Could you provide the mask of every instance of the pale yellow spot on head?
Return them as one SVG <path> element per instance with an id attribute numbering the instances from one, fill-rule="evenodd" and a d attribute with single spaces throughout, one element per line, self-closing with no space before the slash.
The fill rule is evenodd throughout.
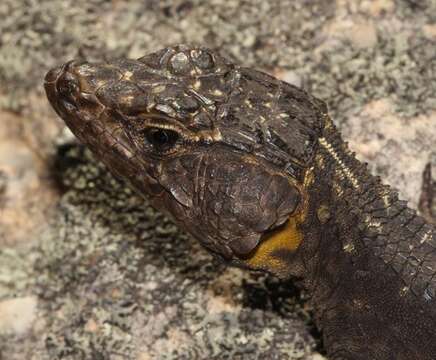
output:
<path id="1" fill-rule="evenodd" d="M 317 216 L 319 220 L 322 224 L 324 224 L 329 220 L 330 216 L 330 212 L 328 206 L 324 204 L 321 204 L 317 210 Z"/>
<path id="2" fill-rule="evenodd" d="M 405 296 L 410 290 L 411 289 L 407 286 L 405 286 L 401 289 L 400 290 L 400 296 Z"/>
<path id="3" fill-rule="evenodd" d="M 129 71 L 126 71 L 124 74 L 124 79 L 126 80 L 130 80 L 133 75 L 133 72 Z"/>
<path id="4" fill-rule="evenodd" d="M 151 90 L 152 93 L 155 94 L 163 92 L 166 88 L 166 86 L 164 85 L 160 85 L 153 87 Z"/>
<path id="5" fill-rule="evenodd" d="M 126 96 L 122 98 L 122 102 L 126 104 L 130 104 L 133 101 L 134 97 L 135 96 L 129 95 L 127 96 Z"/>
<path id="6" fill-rule="evenodd" d="M 201 82 L 200 80 L 196 80 L 194 84 L 193 85 L 194 89 L 199 90 L 201 87 Z"/>
<path id="7" fill-rule="evenodd" d="M 107 83 L 106 82 L 105 80 L 97 80 L 96 83 L 96 88 L 98 88 L 103 86 Z"/>
<path id="8" fill-rule="evenodd" d="M 214 128 L 211 130 L 206 130 L 200 131 L 197 133 L 199 134 L 194 137 L 193 136 L 194 141 L 201 141 L 199 140 L 205 141 L 203 140 L 210 141 L 218 141 L 222 140 L 222 136 L 221 133 L 218 128 Z"/>
<path id="9" fill-rule="evenodd" d="M 348 253 L 352 253 L 355 249 L 354 245 L 351 243 L 349 243 L 343 246 L 343 250 Z"/>

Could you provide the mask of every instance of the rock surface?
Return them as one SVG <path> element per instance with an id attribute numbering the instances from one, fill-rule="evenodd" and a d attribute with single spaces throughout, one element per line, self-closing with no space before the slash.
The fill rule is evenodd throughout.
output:
<path id="1" fill-rule="evenodd" d="M 420 195 L 422 173 L 426 164 L 436 159 L 436 39 L 435 22 L 436 6 L 434 1 L 379 0 L 291 1 L 192 0 L 158 1 L 49 0 L 42 2 L 30 0 L 5 0 L 0 3 L 0 199 L 0 359 L 322 359 L 322 345 L 301 294 L 291 284 L 264 275 L 247 273 L 218 264 L 192 240 L 112 177 L 85 151 L 73 141 L 49 107 L 41 88 L 43 76 L 50 67 L 75 57 L 91 59 L 122 56 L 137 57 L 168 44 L 183 42 L 207 44 L 240 63 L 262 69 L 307 89 L 328 102 L 333 117 L 359 158 L 370 163 L 372 171 L 400 190 L 401 196 L 416 206 Z"/>
<path id="2" fill-rule="evenodd" d="M 37 300 L 36 297 L 27 296 L 29 297 L 18 298 L 7 300 L 0 302 L 0 334 L 5 334 L 22 335 L 27 333 L 31 328 L 35 319 L 36 315 Z"/>

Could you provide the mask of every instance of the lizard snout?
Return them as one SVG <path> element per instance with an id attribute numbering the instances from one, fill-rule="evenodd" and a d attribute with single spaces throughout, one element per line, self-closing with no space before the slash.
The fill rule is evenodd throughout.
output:
<path id="1" fill-rule="evenodd" d="M 74 61 L 70 61 L 62 66 L 50 70 L 46 75 L 44 85 L 48 98 L 50 102 L 58 114 L 63 118 L 77 109 L 77 102 L 80 91 L 79 81 L 78 81 L 77 77 L 72 70 L 74 67 Z"/>

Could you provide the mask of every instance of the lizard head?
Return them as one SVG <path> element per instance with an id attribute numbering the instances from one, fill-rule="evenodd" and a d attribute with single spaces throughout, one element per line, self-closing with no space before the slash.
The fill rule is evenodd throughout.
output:
<path id="1" fill-rule="evenodd" d="M 45 89 L 51 105 L 78 138 L 85 144 L 117 175 L 123 178 L 142 194 L 149 198 L 154 206 L 170 214 L 180 226 L 196 237 L 208 250 L 236 264 L 279 272 L 280 265 L 270 254 L 296 249 L 301 238 L 298 233 L 298 218 L 303 215 L 307 195 L 304 183 L 327 115 L 325 104 L 301 90 L 258 71 L 237 66 L 210 49 L 180 45 L 159 51 L 135 60 L 122 60 L 106 63 L 70 62 L 49 72 L 45 79 Z"/>

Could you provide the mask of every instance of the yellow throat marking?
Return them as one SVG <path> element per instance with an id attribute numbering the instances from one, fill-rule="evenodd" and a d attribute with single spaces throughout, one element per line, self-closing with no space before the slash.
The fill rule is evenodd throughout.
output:
<path id="1" fill-rule="evenodd" d="M 284 273 L 289 265 L 281 258 L 276 255 L 277 252 L 294 252 L 299 246 L 303 238 L 301 231 L 297 227 L 297 215 L 289 218 L 285 225 L 281 229 L 273 231 L 265 236 L 259 245 L 255 250 L 253 255 L 244 261 L 250 268 L 268 270 L 276 274 Z"/>
<path id="2" fill-rule="evenodd" d="M 303 201 L 299 210 L 290 216 L 286 223 L 282 227 L 264 235 L 260 243 L 249 258 L 241 261 L 253 269 L 266 270 L 278 275 L 286 275 L 289 271 L 290 265 L 284 255 L 291 254 L 297 250 L 303 240 L 303 235 L 302 231 L 299 227 L 305 220 L 308 212 L 309 200 L 308 196 L 303 196 Z M 301 192 L 306 193 L 303 189 L 307 189 L 313 181 L 313 173 L 312 169 L 308 169 L 303 182 Z"/>

